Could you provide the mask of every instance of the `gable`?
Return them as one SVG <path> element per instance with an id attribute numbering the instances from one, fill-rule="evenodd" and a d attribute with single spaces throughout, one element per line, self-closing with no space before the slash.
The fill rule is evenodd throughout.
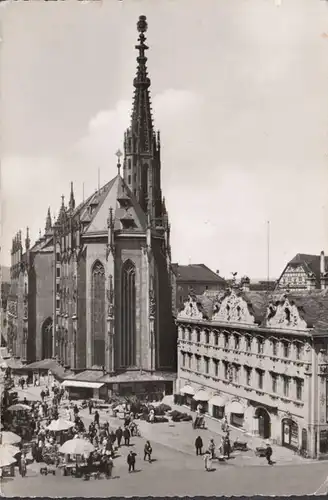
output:
<path id="1" fill-rule="evenodd" d="M 235 291 L 231 291 L 227 296 L 225 296 L 221 302 L 217 304 L 217 311 L 213 314 L 212 319 L 213 321 L 246 324 L 251 325 L 255 325 L 255 319 L 254 315 L 250 310 L 249 305 L 245 299 L 239 295 L 236 294 Z"/>
<path id="2" fill-rule="evenodd" d="M 306 287 L 308 278 L 312 274 L 310 270 L 303 263 L 293 264 L 289 263 L 279 279 L 278 285 L 285 287 L 290 286 L 294 288 L 297 287 Z"/>
<path id="3" fill-rule="evenodd" d="M 283 300 L 276 304 L 272 302 L 268 305 L 267 311 L 266 318 L 264 323 L 266 327 L 271 327 L 275 328 L 299 330 L 304 330 L 308 328 L 307 322 L 301 317 L 300 312 L 298 308 L 293 301 L 289 301 L 288 297 L 284 297 Z"/>
<path id="4" fill-rule="evenodd" d="M 184 303 L 184 307 L 183 310 L 178 313 L 178 319 L 185 319 L 202 320 L 203 316 L 202 312 L 199 308 L 197 302 L 196 297 L 193 297 L 189 296 L 188 300 Z"/>

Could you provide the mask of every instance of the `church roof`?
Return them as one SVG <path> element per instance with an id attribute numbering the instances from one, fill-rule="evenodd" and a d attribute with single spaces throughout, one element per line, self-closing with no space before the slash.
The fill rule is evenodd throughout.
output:
<path id="1" fill-rule="evenodd" d="M 95 234 L 107 231 L 109 211 L 111 207 L 113 211 L 113 216 L 114 230 L 119 230 L 126 229 L 125 221 L 129 222 L 128 230 L 144 232 L 147 226 L 147 219 L 137 200 L 120 175 L 118 175 L 96 193 L 92 196 L 82 208 L 80 218 L 82 222 L 85 220 L 89 223 L 84 234 Z M 93 204 L 93 211 L 90 210 Z M 87 215 L 91 219 L 86 219 Z"/>
<path id="2" fill-rule="evenodd" d="M 206 266 L 205 264 L 200 264 L 180 265 L 176 263 L 172 264 L 172 268 L 177 278 L 177 282 L 205 282 L 218 283 L 222 284 L 225 283 L 225 280 Z"/>

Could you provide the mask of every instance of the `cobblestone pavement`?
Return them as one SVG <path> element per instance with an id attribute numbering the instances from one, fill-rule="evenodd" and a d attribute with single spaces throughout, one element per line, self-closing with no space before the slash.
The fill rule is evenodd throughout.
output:
<path id="1" fill-rule="evenodd" d="M 137 471 L 131 474 L 127 472 L 126 456 L 129 450 L 125 447 L 121 448 L 120 455 L 114 462 L 114 478 L 110 480 L 94 480 L 86 481 L 69 477 L 49 476 L 41 478 L 39 474 L 40 464 L 28 465 L 28 474 L 26 478 L 4 479 L 2 486 L 2 494 L 9 496 L 110 496 L 120 496 L 213 495 L 285 495 L 320 494 L 327 493 L 327 463 L 301 460 L 299 456 L 292 455 L 289 460 L 282 458 L 275 449 L 275 466 L 268 466 L 263 458 L 256 458 L 253 450 L 233 454 L 232 458 L 225 463 L 213 462 L 213 472 L 205 472 L 203 458 L 195 456 L 194 443 L 195 437 L 200 433 L 206 446 L 211 436 L 219 443 L 220 424 L 207 419 L 209 429 L 197 431 L 193 429 L 190 423 L 176 423 L 150 424 L 143 421 L 138 422 L 142 437 L 132 438 L 132 445 L 137 454 Z M 143 461 L 143 448 L 146 438 L 152 442 L 154 463 L 150 464 Z M 122 423 L 119 419 L 111 417 L 108 413 L 100 411 L 100 421 L 108 420 L 114 429 Z M 31 387 L 21 392 L 28 398 L 28 392 L 36 396 L 42 389 Z M 93 417 L 88 414 L 88 410 L 82 410 L 81 415 L 87 425 Z M 240 431 L 231 430 L 233 440 L 237 432 L 240 438 Z"/>

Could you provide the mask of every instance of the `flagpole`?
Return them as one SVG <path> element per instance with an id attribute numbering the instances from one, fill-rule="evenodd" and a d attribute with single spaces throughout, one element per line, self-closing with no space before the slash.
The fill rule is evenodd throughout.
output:
<path id="1" fill-rule="evenodd" d="M 270 221 L 267 221 L 267 286 L 269 292 L 270 273 Z"/>

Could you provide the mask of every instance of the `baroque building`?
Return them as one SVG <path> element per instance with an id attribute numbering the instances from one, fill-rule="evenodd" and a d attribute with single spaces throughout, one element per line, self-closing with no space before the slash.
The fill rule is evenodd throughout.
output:
<path id="1" fill-rule="evenodd" d="M 193 407 L 200 402 L 209 416 L 220 419 L 226 416 L 230 424 L 242 428 L 248 433 L 272 440 L 278 444 L 296 449 L 305 449 L 311 457 L 328 457 L 328 394 L 327 390 L 328 356 L 328 291 L 316 291 L 299 294 L 290 294 L 242 291 L 235 283 L 230 290 L 217 296 L 214 300 L 208 296 L 190 296 L 177 318 L 178 330 L 178 367 L 177 390 L 183 403 Z"/>
<path id="2" fill-rule="evenodd" d="M 147 22 L 145 16 L 140 16 L 137 26 L 139 34 L 137 46 L 137 74 L 133 81 L 134 90 L 131 123 L 124 136 L 124 154 L 117 151 L 117 175 L 76 207 L 72 183 L 67 207 L 63 196 L 57 220 L 53 223 L 48 212 L 45 235 L 40 240 L 37 247 L 23 255 L 21 243 L 17 242 L 13 256 L 13 296 L 16 292 L 17 338 L 22 339 L 22 308 L 26 295 L 34 295 L 37 287 L 22 290 L 23 276 L 37 275 L 36 283 L 47 281 L 52 290 L 51 305 L 44 299 L 31 314 L 43 321 L 35 320 L 30 332 L 35 338 L 34 352 L 32 345 L 29 361 L 55 357 L 63 364 L 78 372 L 79 382 L 65 381 L 68 387 L 82 387 L 84 382 L 97 380 L 97 386 L 130 387 L 138 381 L 141 391 L 150 385 L 172 390 L 176 363 L 176 331 L 172 311 L 172 284 L 170 226 L 161 187 L 161 149 L 160 134 L 154 130 L 150 97 L 150 79 L 147 72 L 146 39 Z M 34 260 L 43 258 L 43 265 L 37 271 Z M 27 253 L 36 257 L 29 259 Z"/>

